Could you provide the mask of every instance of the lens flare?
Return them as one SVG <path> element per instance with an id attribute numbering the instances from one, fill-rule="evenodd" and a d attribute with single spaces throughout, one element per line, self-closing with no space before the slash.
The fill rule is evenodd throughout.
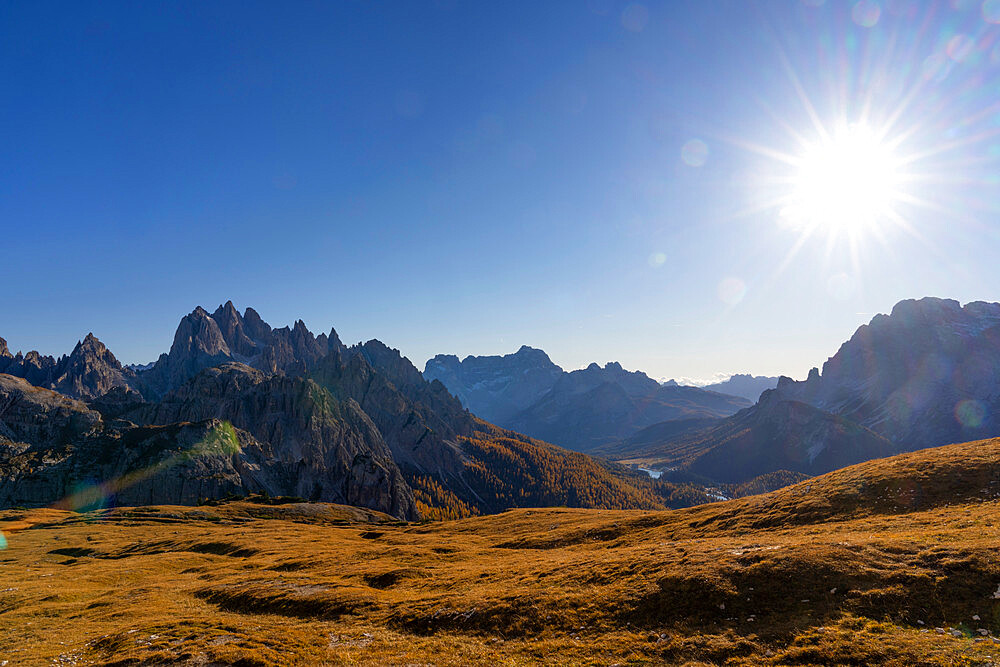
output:
<path id="1" fill-rule="evenodd" d="M 854 5 L 852 12 L 852 19 L 858 25 L 867 28 L 875 26 L 879 19 L 881 11 L 879 5 L 871 0 L 861 0 Z"/>
<path id="2" fill-rule="evenodd" d="M 966 60 L 973 51 L 975 47 L 975 40 L 967 35 L 959 34 L 952 37 L 945 48 L 949 58 L 957 62 L 962 62 Z"/>
<path id="3" fill-rule="evenodd" d="M 709 151 L 707 144 L 699 139 L 691 139 L 683 145 L 681 152 L 681 156 L 684 163 L 693 167 L 701 167 L 707 162 Z"/>
<path id="4" fill-rule="evenodd" d="M 736 277 L 727 277 L 720 282 L 718 286 L 718 295 L 721 301 L 730 306 L 735 306 L 744 298 L 747 289 L 744 281 Z"/>
<path id="5" fill-rule="evenodd" d="M 956 404 L 955 411 L 955 417 L 964 427 L 971 428 L 977 428 L 981 426 L 986 416 L 987 411 L 985 405 L 980 401 L 973 399 L 965 399 Z"/>
<path id="6" fill-rule="evenodd" d="M 996 24 L 1000 23 L 1000 0 L 984 0 L 981 9 L 983 19 L 989 23 Z"/>
<path id="7" fill-rule="evenodd" d="M 238 435 L 230 422 L 221 422 L 210 429 L 202 439 L 149 466 L 130 471 L 116 478 L 104 482 L 79 484 L 65 497 L 49 506 L 49 509 L 64 510 L 83 513 L 106 508 L 115 495 L 139 482 L 147 480 L 164 471 L 177 465 L 208 457 L 231 457 L 242 453 Z M 43 520 L 44 511 L 30 513 L 19 521 L 16 528 L 8 527 L 8 533 L 20 532 Z M 7 540 L 0 531 L 0 549 L 7 548 Z"/>

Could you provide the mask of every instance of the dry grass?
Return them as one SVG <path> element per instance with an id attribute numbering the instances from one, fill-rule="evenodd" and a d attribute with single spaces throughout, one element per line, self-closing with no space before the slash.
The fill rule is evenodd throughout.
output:
<path id="1" fill-rule="evenodd" d="M 13 665 L 72 664 L 374 665 L 391 664 L 806 664 L 987 665 L 1000 653 L 992 633 L 1000 633 L 1000 524 L 997 488 L 1000 478 L 1000 440 L 947 447 L 857 466 L 766 495 L 682 510 L 659 512 L 543 509 L 438 523 L 403 524 L 373 512 L 319 504 L 259 505 L 239 501 L 211 507 L 157 507 L 78 514 L 56 510 L 0 513 L 9 548 L 0 552 L 0 659 Z"/>

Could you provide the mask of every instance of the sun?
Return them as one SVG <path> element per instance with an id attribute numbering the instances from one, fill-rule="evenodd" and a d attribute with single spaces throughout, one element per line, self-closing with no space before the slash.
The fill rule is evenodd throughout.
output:
<path id="1" fill-rule="evenodd" d="M 869 126 L 858 124 L 843 127 L 808 146 L 793 160 L 790 192 L 781 211 L 782 216 L 796 224 L 833 233 L 844 231 L 853 234 L 868 230 L 894 215 L 894 208 L 900 198 L 900 163 L 889 146 Z"/>

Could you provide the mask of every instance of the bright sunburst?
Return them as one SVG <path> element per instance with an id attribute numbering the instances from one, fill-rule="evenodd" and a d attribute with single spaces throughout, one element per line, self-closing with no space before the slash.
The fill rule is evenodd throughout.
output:
<path id="1" fill-rule="evenodd" d="M 854 235 L 869 229 L 892 216 L 901 196 L 900 162 L 886 143 L 869 126 L 858 124 L 841 128 L 806 147 L 801 155 L 793 160 L 794 173 L 790 178 L 790 191 L 781 210 L 782 216 L 796 224 L 830 233 L 846 232 Z"/>

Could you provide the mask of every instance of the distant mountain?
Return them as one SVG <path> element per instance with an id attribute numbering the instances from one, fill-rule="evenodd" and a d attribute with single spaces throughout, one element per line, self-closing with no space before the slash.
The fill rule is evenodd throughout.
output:
<path id="1" fill-rule="evenodd" d="M 703 386 L 702 389 L 743 397 L 753 402 L 757 401 L 763 391 L 777 387 L 778 377 L 756 376 L 749 374 L 734 374 L 728 380 Z"/>
<path id="2" fill-rule="evenodd" d="M 135 381 L 135 372 L 123 367 L 114 356 L 91 332 L 76 345 L 71 353 L 58 359 L 41 355 L 36 351 L 11 355 L 4 339 L 0 337 L 0 372 L 27 380 L 32 385 L 51 389 L 75 398 L 95 398 L 116 387 L 126 387 Z"/>
<path id="3" fill-rule="evenodd" d="M 523 345 L 516 353 L 500 356 L 467 356 L 462 362 L 455 355 L 438 355 L 426 363 L 423 375 L 428 380 L 439 380 L 473 413 L 488 421 L 499 424 L 506 424 L 516 415 L 531 406 L 553 387 L 564 371 L 550 360 L 544 351 Z"/>
<path id="4" fill-rule="evenodd" d="M 588 451 L 633 434 L 640 429 L 667 420 L 729 416 L 750 403 L 745 399 L 691 387 L 663 386 L 640 372 L 628 372 L 615 362 L 601 367 L 592 363 L 588 368 L 563 375 L 552 389 L 536 403 L 513 418 L 508 424 L 512 429 L 579 451 Z"/>
<path id="5" fill-rule="evenodd" d="M 170 350 L 149 367 L 126 368 L 91 334 L 69 356 L 56 360 L 36 353 L 12 355 L 0 338 L 0 507 L 60 503 L 194 503 L 206 498 L 261 493 L 364 506 L 403 518 L 467 516 L 522 506 L 555 505 L 612 508 L 654 508 L 708 500 L 702 491 L 646 484 L 624 467 L 597 461 L 495 426 L 472 416 L 439 380 L 428 381 L 406 358 L 377 340 L 346 347 L 334 332 L 314 336 L 300 320 L 291 328 L 272 329 L 250 307 L 241 315 L 229 302 L 211 314 L 199 307 L 180 320 Z"/>
<path id="6" fill-rule="evenodd" d="M 512 355 L 467 358 L 461 361 L 451 355 L 439 355 L 426 363 L 424 377 L 439 380 L 474 413 L 505 427 L 578 451 L 589 451 L 618 441 L 649 425 L 669 419 L 723 417 L 749 405 L 746 399 L 697 388 L 662 385 L 641 372 L 627 371 L 615 362 L 567 373 L 553 363 L 543 351 L 524 346 Z"/>

